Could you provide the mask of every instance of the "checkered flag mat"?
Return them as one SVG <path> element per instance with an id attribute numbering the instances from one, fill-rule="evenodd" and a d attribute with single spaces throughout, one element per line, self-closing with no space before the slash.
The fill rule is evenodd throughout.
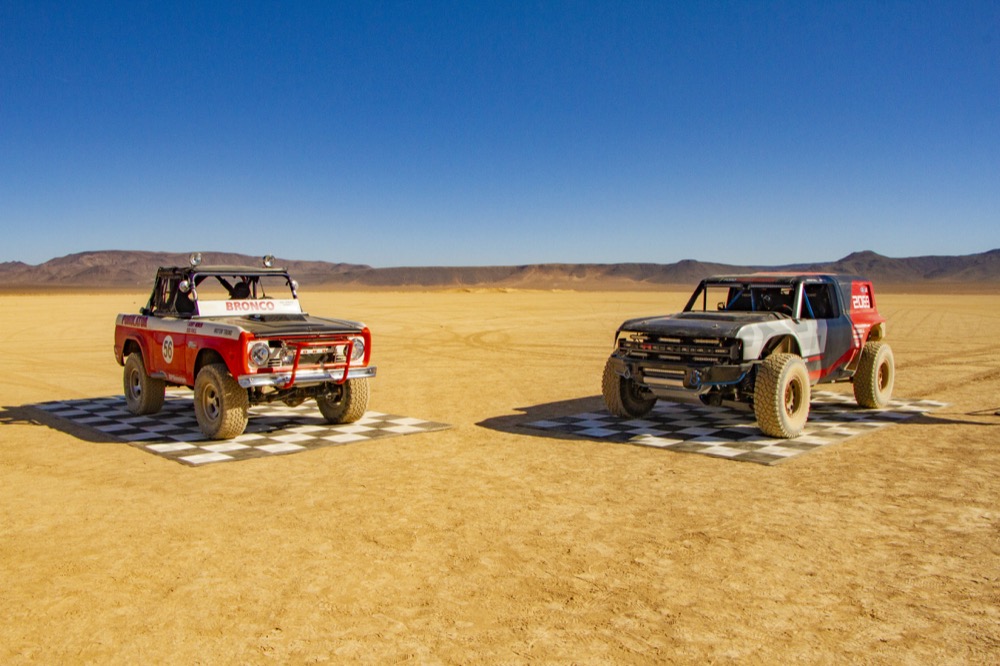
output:
<path id="1" fill-rule="evenodd" d="M 357 422 L 333 426 L 324 419 L 312 400 L 294 408 L 278 403 L 251 407 L 248 425 L 244 434 L 229 440 L 207 440 L 199 429 L 195 417 L 191 391 L 169 390 L 162 411 L 152 415 L 138 416 L 129 413 L 123 396 L 42 403 L 32 406 L 57 418 L 90 428 L 147 451 L 192 466 L 300 452 L 323 447 L 447 429 L 449 424 L 369 411 Z"/>
<path id="2" fill-rule="evenodd" d="M 578 414 L 523 424 L 525 427 L 587 439 L 646 446 L 771 465 L 808 451 L 891 425 L 921 414 L 945 407 L 947 403 L 925 400 L 912 401 L 895 399 L 883 410 L 864 409 L 857 406 L 853 396 L 825 391 L 812 393 L 809 419 L 802 434 L 798 438 L 785 440 L 767 437 L 758 428 L 752 411 L 734 408 L 659 401 L 648 416 L 638 419 L 617 418 L 605 411 Z"/>

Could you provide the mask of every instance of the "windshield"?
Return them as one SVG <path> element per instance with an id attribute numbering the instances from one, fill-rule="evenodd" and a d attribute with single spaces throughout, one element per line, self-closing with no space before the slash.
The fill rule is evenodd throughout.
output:
<path id="1" fill-rule="evenodd" d="M 716 284 L 708 283 L 700 286 L 684 310 L 697 312 L 714 311 L 739 312 L 778 312 L 792 316 L 795 306 L 795 286 L 789 285 L 762 283 L 746 283 L 742 284 L 726 283 Z"/>
<path id="2" fill-rule="evenodd" d="M 197 314 L 201 316 L 240 316 L 269 314 L 298 315 L 303 313 L 297 297 L 293 281 L 285 274 L 231 274 L 207 273 L 194 275 L 194 288 L 191 294 L 196 294 Z"/>
<path id="3" fill-rule="evenodd" d="M 194 285 L 197 291 L 198 300 L 261 299 L 288 299 L 296 297 L 286 275 L 233 275 L 199 274 L 194 276 Z"/>

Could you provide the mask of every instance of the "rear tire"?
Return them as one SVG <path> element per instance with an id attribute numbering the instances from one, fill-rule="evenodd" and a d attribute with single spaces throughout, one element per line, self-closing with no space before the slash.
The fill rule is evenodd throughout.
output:
<path id="1" fill-rule="evenodd" d="M 146 371 L 141 353 L 135 352 L 127 357 L 123 374 L 123 385 L 125 398 L 128 411 L 136 415 L 144 415 L 158 413 L 165 402 L 165 380 L 149 377 Z"/>
<path id="2" fill-rule="evenodd" d="M 781 353 L 770 356 L 758 366 L 754 394 L 754 411 L 760 430 L 768 436 L 786 439 L 797 437 L 802 432 L 809 415 L 811 389 L 807 368 L 802 358 L 794 354 Z"/>
<path id="3" fill-rule="evenodd" d="M 326 420 L 332 424 L 342 424 L 355 422 L 361 418 L 367 410 L 370 394 L 370 390 L 367 378 L 358 378 L 345 381 L 340 387 L 339 395 L 334 392 L 319 395 L 316 399 L 318 407 Z"/>
<path id="4" fill-rule="evenodd" d="M 203 434 L 210 439 L 232 439 L 243 433 L 248 422 L 249 401 L 247 391 L 241 387 L 229 372 L 225 364 L 215 363 L 202 367 L 195 378 L 194 393 L 194 405 L 196 418 Z"/>
<path id="5" fill-rule="evenodd" d="M 853 379 L 854 392 L 858 405 L 865 408 L 878 409 L 884 409 L 891 398 L 894 385 L 894 358 L 891 348 L 886 342 L 872 341 L 865 344 L 862 350 L 858 368 Z"/>
<path id="6" fill-rule="evenodd" d="M 638 418 L 647 415 L 653 408 L 656 402 L 656 397 L 643 390 L 632 378 L 624 378 L 616 372 L 610 358 L 605 366 L 602 381 L 602 391 L 605 403 L 609 412 L 614 416 Z"/>

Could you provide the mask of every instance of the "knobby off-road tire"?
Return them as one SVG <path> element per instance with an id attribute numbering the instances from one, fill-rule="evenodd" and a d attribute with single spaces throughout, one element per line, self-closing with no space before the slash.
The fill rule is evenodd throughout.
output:
<path id="1" fill-rule="evenodd" d="M 894 358 L 891 348 L 887 343 L 879 341 L 872 341 L 866 343 L 862 351 L 858 367 L 853 379 L 853 388 L 858 405 L 865 408 L 881 409 L 885 407 L 891 399 L 894 383 Z"/>
<path id="2" fill-rule="evenodd" d="M 196 419 L 202 432 L 210 439 L 232 439 L 243 433 L 247 425 L 249 402 L 247 391 L 241 387 L 228 371 L 225 364 L 218 363 L 207 365 L 201 368 L 195 380 L 194 389 L 194 403 Z"/>
<path id="3" fill-rule="evenodd" d="M 810 403 L 810 383 L 807 368 L 802 358 L 793 354 L 779 353 L 771 356 L 758 366 L 754 394 L 754 411 L 760 430 L 768 436 L 787 439 L 797 437 L 803 429 L 808 418 Z"/>
<path id="4" fill-rule="evenodd" d="M 370 390 L 367 378 L 357 378 L 348 380 L 340 386 L 339 396 L 334 392 L 319 395 L 316 399 L 318 407 L 326 420 L 332 424 L 353 423 L 360 419 L 366 412 L 369 400 Z"/>
<path id="5" fill-rule="evenodd" d="M 656 402 L 656 397 L 645 392 L 630 378 L 624 378 L 615 371 L 610 358 L 605 366 L 602 381 L 602 393 L 608 410 L 613 416 L 638 418 L 646 415 L 652 410 Z"/>
<path id="6" fill-rule="evenodd" d="M 163 405 L 165 398 L 165 380 L 149 377 L 145 368 L 143 359 L 140 353 L 132 353 L 127 357 L 123 374 L 123 387 L 128 411 L 136 415 L 144 415 L 158 413 Z"/>

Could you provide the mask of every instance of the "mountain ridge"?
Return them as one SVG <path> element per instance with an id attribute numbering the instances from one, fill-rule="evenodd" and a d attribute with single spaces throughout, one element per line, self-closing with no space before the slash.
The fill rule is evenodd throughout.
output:
<path id="1" fill-rule="evenodd" d="M 867 250 L 853 252 L 835 261 L 772 266 L 727 264 L 687 259 L 667 264 L 640 262 L 612 263 L 549 263 L 503 266 L 410 266 L 375 268 L 368 265 L 337 262 L 276 259 L 275 264 L 286 268 L 305 286 L 412 287 L 444 288 L 467 287 L 552 288 L 597 288 L 610 285 L 629 287 L 634 286 L 689 285 L 708 275 L 754 271 L 799 271 L 861 274 L 881 284 L 908 284 L 987 283 L 992 286 L 1000 285 L 1000 249 L 969 255 L 892 258 Z M 0 287 L 5 288 L 127 288 L 150 287 L 157 266 L 186 265 L 189 254 L 141 251 L 103 250 L 70 254 L 35 265 L 14 261 L 0 262 Z M 205 264 L 243 265 L 260 266 L 260 258 L 236 253 L 204 252 Z"/>

